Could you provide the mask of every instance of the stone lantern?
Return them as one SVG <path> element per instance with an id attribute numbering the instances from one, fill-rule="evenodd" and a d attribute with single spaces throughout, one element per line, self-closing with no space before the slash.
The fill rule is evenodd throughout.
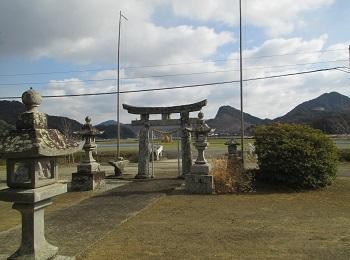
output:
<path id="1" fill-rule="evenodd" d="M 238 155 L 238 151 L 237 148 L 239 144 L 238 143 L 235 139 L 231 138 L 233 139 L 228 140 L 230 141 L 225 142 L 225 145 L 229 146 L 228 147 L 228 154 L 231 155 L 236 155 L 236 156 Z"/>
<path id="2" fill-rule="evenodd" d="M 23 93 L 22 97 L 22 101 L 25 106 L 26 111 L 20 115 L 16 125 L 16 130 L 10 132 L 7 136 L 1 137 L 0 144 L 0 156 L 6 159 L 7 171 L 7 184 L 9 188 L 0 191 L 0 200 L 10 202 L 14 202 L 13 208 L 21 212 L 22 218 L 22 241 L 20 247 L 9 259 L 50 259 L 57 255 L 58 248 L 48 243 L 45 238 L 44 233 L 44 209 L 48 206 L 52 204 L 51 197 L 67 192 L 67 185 L 62 183 L 58 183 L 57 157 L 75 152 L 80 149 L 80 144 L 73 140 L 69 140 L 56 129 L 48 129 L 47 124 L 47 116 L 36 109 L 43 102 L 40 94 L 31 89 Z"/>
<path id="3" fill-rule="evenodd" d="M 237 148 L 239 144 L 236 140 L 232 138 L 232 139 L 224 143 L 228 146 L 228 154 L 227 165 L 227 169 L 230 174 L 234 176 L 240 176 L 243 172 L 243 166 L 241 156 L 240 158 L 241 153 L 239 152 Z"/>
<path id="4" fill-rule="evenodd" d="M 85 119 L 85 123 L 80 131 L 74 132 L 74 134 L 81 136 L 85 142 L 83 148 L 85 152 L 84 156 L 82 160 L 77 167 L 77 172 L 72 174 L 72 190 L 79 190 L 83 191 L 94 190 L 103 187 L 105 184 L 105 172 L 100 170 L 100 165 L 93 157 L 92 152 L 96 149 L 96 145 L 95 140 L 96 136 L 103 134 L 103 131 L 100 131 L 92 126 L 91 119 L 88 115 Z"/>
<path id="5" fill-rule="evenodd" d="M 191 173 L 185 176 L 186 182 L 186 190 L 191 193 L 206 194 L 210 194 L 214 192 L 214 188 L 213 177 L 210 173 L 211 166 L 210 165 L 205 158 L 204 153 L 208 146 L 207 137 L 211 129 L 205 122 L 203 113 L 199 112 L 198 116 L 197 123 L 194 128 L 187 128 L 188 131 L 194 133 L 194 145 L 198 152 L 197 159 L 191 167 Z"/>

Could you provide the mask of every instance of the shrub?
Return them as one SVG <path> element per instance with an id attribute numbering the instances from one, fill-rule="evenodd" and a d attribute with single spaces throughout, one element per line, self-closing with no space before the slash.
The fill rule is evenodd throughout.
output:
<path id="1" fill-rule="evenodd" d="M 253 190 L 253 172 L 248 170 L 243 171 L 239 169 L 241 167 L 231 168 L 233 167 L 227 168 L 228 163 L 226 158 L 222 158 L 213 160 L 213 168 L 212 172 L 214 180 L 215 192 L 219 194 L 231 193 L 236 192 L 249 192 Z"/>
<path id="2" fill-rule="evenodd" d="M 323 187 L 330 184 L 336 177 L 338 153 L 336 147 L 332 140 L 325 135 L 320 131 L 304 125 L 288 124 L 274 124 L 272 125 L 262 126 L 255 128 L 255 145 L 258 158 L 259 172 L 259 180 L 267 181 L 272 184 L 280 184 L 291 188 L 300 189 L 306 189 Z"/>
<path id="3" fill-rule="evenodd" d="M 350 160 L 350 150 L 348 149 L 339 149 L 338 151 L 339 159 L 340 161 L 349 162 Z"/>

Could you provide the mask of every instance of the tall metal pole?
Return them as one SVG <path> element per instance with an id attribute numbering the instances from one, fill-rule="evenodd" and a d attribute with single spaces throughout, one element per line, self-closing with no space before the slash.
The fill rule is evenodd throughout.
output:
<path id="1" fill-rule="evenodd" d="M 244 123 L 243 104 L 243 70 L 242 51 L 242 2 L 243 1 L 239 0 L 239 16 L 240 24 L 239 22 L 240 32 L 240 95 L 241 115 L 241 152 L 242 162 L 244 165 Z"/>
<path id="2" fill-rule="evenodd" d="M 117 59 L 117 160 L 119 159 L 120 155 L 120 92 L 119 94 L 120 90 L 120 44 L 121 24 L 121 19 L 122 15 L 120 10 L 119 17 L 118 36 L 118 40 Z"/>
<path id="3" fill-rule="evenodd" d="M 120 10 L 119 17 L 118 35 L 118 39 L 117 58 L 117 160 L 119 159 L 120 155 L 120 46 L 121 28 L 121 22 L 123 17 L 125 20 L 129 20 L 123 15 L 122 16 L 122 12 Z"/>
<path id="4" fill-rule="evenodd" d="M 350 44 L 349 46 L 349 69 L 350 67 Z"/>

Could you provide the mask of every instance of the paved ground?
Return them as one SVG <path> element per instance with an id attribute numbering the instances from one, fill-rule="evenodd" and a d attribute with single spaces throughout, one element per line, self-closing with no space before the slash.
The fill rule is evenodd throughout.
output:
<path id="1" fill-rule="evenodd" d="M 96 193 L 88 198 L 67 208 L 52 213 L 46 216 L 46 236 L 48 241 L 60 248 L 59 255 L 74 256 L 83 251 L 101 239 L 110 232 L 149 205 L 156 201 L 162 196 L 179 186 L 183 181 L 176 178 L 177 174 L 176 167 L 176 161 L 169 162 L 157 162 L 156 164 L 158 171 L 165 167 L 170 167 L 176 169 L 173 171 L 169 171 L 165 174 L 159 175 L 154 179 L 150 180 L 134 180 L 132 175 L 127 175 L 124 180 L 110 180 L 116 185 L 125 184 L 116 188 L 103 192 Z M 10 254 L 16 250 L 20 243 L 20 227 L 16 226 L 8 230 L 0 232 L 0 251 L 2 255 Z"/>

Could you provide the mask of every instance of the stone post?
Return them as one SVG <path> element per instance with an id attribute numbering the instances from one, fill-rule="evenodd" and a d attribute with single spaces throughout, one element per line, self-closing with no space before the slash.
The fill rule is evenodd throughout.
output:
<path id="1" fill-rule="evenodd" d="M 32 259 L 50 259 L 56 255 L 59 249 L 46 241 L 44 234 L 45 234 L 44 229 L 44 212 L 46 207 L 52 204 L 51 199 L 48 199 L 34 204 L 14 203 L 12 208 L 19 211 L 22 217 L 22 239 L 20 247 L 15 253 L 7 259 L 22 259 L 23 256 L 29 256 L 33 255 L 35 257 Z"/>
<path id="2" fill-rule="evenodd" d="M 140 116 L 143 123 L 143 125 L 139 133 L 139 148 L 138 169 L 138 174 L 134 177 L 137 179 L 144 179 L 151 178 L 151 175 L 149 171 L 149 163 L 150 159 L 149 146 L 149 131 L 150 125 L 149 120 L 149 116 L 148 114 L 144 114 Z"/>
<path id="3" fill-rule="evenodd" d="M 182 173 L 181 178 L 185 178 L 185 175 L 190 173 L 191 171 L 192 162 L 191 143 L 191 135 L 187 128 L 190 127 L 190 123 L 189 112 L 182 112 L 181 115 L 181 141 L 182 161 Z"/>

